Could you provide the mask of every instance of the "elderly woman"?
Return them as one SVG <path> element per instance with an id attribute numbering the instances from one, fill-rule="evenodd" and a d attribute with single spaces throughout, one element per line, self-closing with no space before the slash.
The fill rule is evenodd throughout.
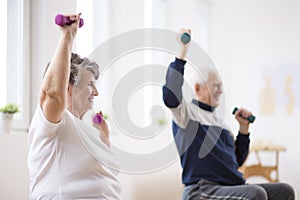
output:
<path id="1" fill-rule="evenodd" d="M 80 58 L 77 54 L 71 53 L 72 46 L 79 24 L 80 14 L 67 16 L 75 23 L 61 27 L 61 35 L 55 52 L 46 70 L 42 84 L 39 98 L 39 102 L 31 123 L 28 136 L 29 147 L 28 164 L 30 175 L 30 199 L 120 199 L 120 185 L 116 176 L 117 172 L 112 164 L 114 159 L 109 146 L 109 130 L 104 119 L 101 124 L 93 124 L 96 129 L 83 122 L 82 117 L 93 105 L 94 97 L 99 95 L 95 83 L 99 76 L 98 64 L 86 58 Z"/>

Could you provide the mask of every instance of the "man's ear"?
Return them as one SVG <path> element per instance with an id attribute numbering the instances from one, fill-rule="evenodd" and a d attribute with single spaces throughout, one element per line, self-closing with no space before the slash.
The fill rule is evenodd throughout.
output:
<path id="1" fill-rule="evenodd" d="M 200 91 L 201 87 L 202 86 L 198 83 L 196 83 L 194 87 L 195 93 L 198 93 Z"/>

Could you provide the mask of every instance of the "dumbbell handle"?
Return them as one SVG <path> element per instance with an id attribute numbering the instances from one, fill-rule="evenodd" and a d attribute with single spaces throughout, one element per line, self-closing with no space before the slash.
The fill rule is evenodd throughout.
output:
<path id="1" fill-rule="evenodd" d="M 69 25 L 70 25 L 76 21 L 70 20 L 70 18 L 61 14 L 57 14 L 59 15 L 56 15 L 55 19 L 55 23 L 60 26 Z M 79 27 L 80 29 L 84 24 L 84 22 L 82 18 L 80 18 Z"/>
<path id="2" fill-rule="evenodd" d="M 254 115 L 250 115 L 252 116 L 247 117 L 247 120 L 251 123 L 253 123 L 256 117 Z M 234 116 L 235 114 L 238 110 L 238 109 L 239 108 L 235 107 L 232 113 Z"/>

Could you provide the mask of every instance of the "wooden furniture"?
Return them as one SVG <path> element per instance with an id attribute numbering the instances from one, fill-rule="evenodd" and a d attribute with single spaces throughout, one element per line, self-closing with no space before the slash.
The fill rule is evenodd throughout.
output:
<path id="1" fill-rule="evenodd" d="M 279 152 L 286 151 L 286 147 L 278 145 L 274 145 L 271 143 L 261 144 L 257 143 L 259 144 L 255 144 L 250 147 L 250 153 L 255 153 L 258 163 L 256 164 L 251 165 L 247 165 L 247 161 L 241 168 L 240 171 L 244 174 L 244 178 L 246 179 L 252 176 L 261 176 L 265 178 L 270 182 L 278 182 L 279 180 L 278 164 L 279 162 Z M 259 152 L 271 152 L 275 153 L 276 159 L 275 164 L 271 165 L 263 165 L 260 157 Z M 275 172 L 275 178 L 272 178 L 271 175 L 272 172 Z"/>

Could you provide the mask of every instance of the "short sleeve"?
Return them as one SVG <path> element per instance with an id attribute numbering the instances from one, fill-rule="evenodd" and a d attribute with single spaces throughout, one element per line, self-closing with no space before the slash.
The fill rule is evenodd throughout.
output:
<path id="1" fill-rule="evenodd" d="M 50 135 L 55 134 L 63 122 L 64 120 L 65 112 L 61 121 L 57 123 L 53 123 L 46 119 L 41 107 L 40 104 L 39 104 L 36 109 L 30 125 L 29 132 L 30 133 L 34 132 L 34 134 L 42 134 L 50 136 Z"/>

